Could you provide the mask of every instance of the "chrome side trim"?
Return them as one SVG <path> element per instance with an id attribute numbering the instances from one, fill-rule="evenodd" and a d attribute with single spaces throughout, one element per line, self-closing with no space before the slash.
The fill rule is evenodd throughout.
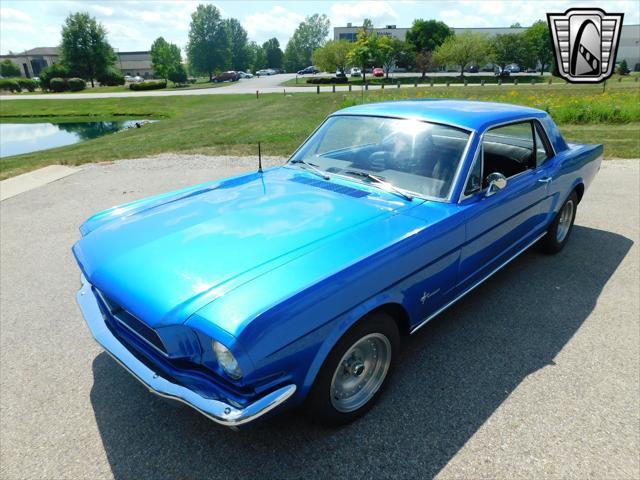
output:
<path id="1" fill-rule="evenodd" d="M 214 422 L 233 428 L 252 421 L 272 410 L 280 405 L 292 396 L 296 391 L 296 385 L 292 384 L 284 386 L 268 394 L 243 408 L 238 408 L 222 401 L 206 398 L 183 386 L 171 382 L 152 370 L 139 360 L 127 349 L 120 342 L 110 331 L 105 323 L 99 306 L 88 281 L 83 276 L 82 286 L 77 295 L 77 301 L 93 336 L 98 344 L 135 378 L 139 381 L 153 393 L 163 397 L 179 401 L 193 408 Z"/>
<path id="2" fill-rule="evenodd" d="M 546 231 L 537 237 L 492 271 L 486 276 L 470 287 L 457 297 L 420 322 L 417 326 L 410 330 L 410 334 L 414 333 L 439 314 L 448 308 L 473 290 L 487 280 L 521 254 L 546 235 Z"/>

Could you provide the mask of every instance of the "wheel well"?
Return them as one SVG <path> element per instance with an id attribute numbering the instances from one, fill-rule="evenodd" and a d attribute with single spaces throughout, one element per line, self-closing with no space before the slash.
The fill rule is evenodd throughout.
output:
<path id="1" fill-rule="evenodd" d="M 392 317 L 395 321 L 398 327 L 399 332 L 403 335 L 408 335 L 410 331 L 410 325 L 409 316 L 405 309 L 401 304 L 395 303 L 390 303 L 379 306 L 371 312 L 383 312 L 387 314 Z"/>
<path id="2" fill-rule="evenodd" d="M 578 198 L 578 202 L 579 204 L 583 196 L 584 192 L 585 189 L 584 184 L 580 183 L 574 189 Z"/>

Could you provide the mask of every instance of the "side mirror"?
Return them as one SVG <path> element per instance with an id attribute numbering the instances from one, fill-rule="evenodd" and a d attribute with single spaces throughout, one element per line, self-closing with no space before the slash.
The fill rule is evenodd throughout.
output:
<path id="1" fill-rule="evenodd" d="M 488 197 L 493 195 L 507 186 L 507 179 L 502 173 L 495 172 L 488 175 L 486 179 L 488 183 L 488 187 L 484 197 Z"/>

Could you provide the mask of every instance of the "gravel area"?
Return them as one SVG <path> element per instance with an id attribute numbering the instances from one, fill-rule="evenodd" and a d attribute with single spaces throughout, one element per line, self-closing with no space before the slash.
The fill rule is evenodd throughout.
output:
<path id="1" fill-rule="evenodd" d="M 638 243 L 640 236 L 640 161 L 607 161 L 580 205 L 575 228 L 567 248 L 555 257 L 529 251 L 406 341 L 395 377 L 381 401 L 363 420 L 335 431 L 318 427 L 293 411 L 237 432 L 220 427 L 188 408 L 179 408 L 150 394 L 94 343 L 74 301 L 80 276 L 69 249 L 79 236 L 77 228 L 86 217 L 106 207 L 192 184 L 257 168 L 257 158 L 212 157 L 165 154 L 157 157 L 83 166 L 78 173 L 0 202 L 0 479 L 348 478 L 531 479 L 547 478 L 640 479 L 640 262 Z M 281 164 L 285 159 L 266 157 L 264 166 Z"/>

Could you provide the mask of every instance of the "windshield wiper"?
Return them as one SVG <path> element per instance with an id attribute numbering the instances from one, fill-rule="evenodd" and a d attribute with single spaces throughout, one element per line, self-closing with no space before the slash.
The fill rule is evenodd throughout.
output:
<path id="1" fill-rule="evenodd" d="M 414 197 L 406 193 L 392 184 L 377 176 L 367 172 L 351 170 L 345 170 L 344 173 L 365 178 L 375 182 L 382 186 L 386 190 L 390 190 L 406 199 L 407 201 L 412 201 Z"/>
<path id="2" fill-rule="evenodd" d="M 307 166 L 311 171 L 325 180 L 330 180 L 330 177 L 324 172 L 318 168 L 318 166 L 312 163 L 306 161 L 302 159 L 296 159 L 298 160 L 293 160 L 289 163 L 295 164 L 296 163 L 300 163 Z"/>

